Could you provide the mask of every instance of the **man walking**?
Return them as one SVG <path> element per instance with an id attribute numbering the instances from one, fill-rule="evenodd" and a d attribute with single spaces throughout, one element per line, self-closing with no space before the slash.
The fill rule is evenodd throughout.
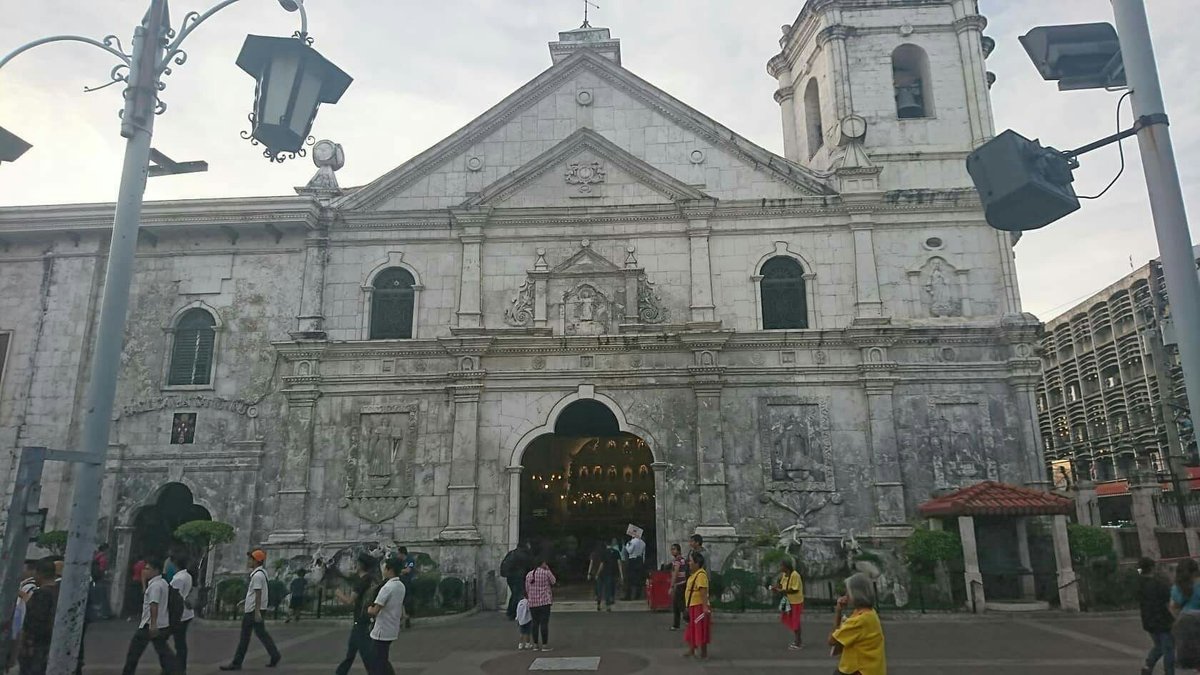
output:
<path id="1" fill-rule="evenodd" d="M 266 608 L 268 597 L 268 583 L 267 574 L 264 568 L 266 553 L 259 548 L 248 553 L 248 565 L 250 570 L 239 641 L 232 663 L 220 666 L 221 671 L 232 671 L 241 670 L 252 632 L 257 636 L 270 657 L 267 668 L 275 668 L 281 660 L 281 655 L 263 623 L 263 612 Z"/>
<path id="2" fill-rule="evenodd" d="M 404 567 L 404 560 L 393 558 L 386 561 L 384 569 L 385 582 L 368 609 L 368 614 L 374 618 L 374 626 L 369 634 L 374 646 L 374 668 L 370 675 L 396 675 L 390 663 L 390 644 L 397 639 L 404 611 L 405 587 L 399 577 Z"/>
<path id="3" fill-rule="evenodd" d="M 514 620 L 516 616 L 516 606 L 524 596 L 524 577 L 531 567 L 532 561 L 529 554 L 529 542 L 523 542 L 506 554 L 500 565 L 500 573 L 506 580 L 510 590 L 510 595 L 506 613 L 509 620 Z"/>
<path id="4" fill-rule="evenodd" d="M 1155 563 L 1152 559 L 1144 557 L 1138 563 L 1139 578 L 1138 583 L 1142 626 L 1152 639 L 1153 645 L 1146 657 L 1141 671 L 1142 675 L 1151 675 L 1158 661 L 1162 659 L 1165 675 L 1174 675 L 1175 655 L 1173 636 L 1171 632 L 1174 620 L 1168 608 L 1171 598 L 1170 584 L 1155 572 Z"/>
<path id="5" fill-rule="evenodd" d="M 158 657 L 162 671 L 170 675 L 179 673 L 176 656 L 167 643 L 170 628 L 169 603 L 169 585 L 162 576 L 163 562 L 160 557 L 150 555 L 147 559 L 142 571 L 146 586 L 143 596 L 143 603 L 140 623 L 130 642 L 123 670 L 123 675 L 134 675 L 141 657 L 148 645 L 153 645 Z"/>
<path id="6" fill-rule="evenodd" d="M 58 595 L 55 583 L 55 568 L 52 560 L 44 559 L 33 564 L 34 574 L 32 582 L 28 586 L 22 581 L 22 596 L 25 600 L 25 612 L 18 643 L 18 657 L 19 671 L 21 675 L 45 675 L 46 671 Z"/>
<path id="7" fill-rule="evenodd" d="M 377 561 L 368 553 L 361 553 L 356 560 L 356 574 L 352 582 L 352 593 L 348 596 L 340 590 L 336 594 L 340 602 L 353 605 L 353 625 L 348 639 L 346 655 L 336 669 L 336 675 L 347 675 L 354 663 L 356 656 L 360 657 L 368 673 L 373 672 L 374 647 L 370 639 L 371 620 L 366 610 L 371 604 L 369 595 L 374 583 L 374 569 Z"/>
<path id="8" fill-rule="evenodd" d="M 195 616 L 193 605 L 195 598 L 193 591 L 195 587 L 193 578 L 188 568 L 191 561 L 186 554 L 176 554 L 172 556 L 172 561 L 176 569 L 169 582 L 170 587 L 175 588 L 184 602 L 179 623 L 171 628 L 170 632 L 173 639 L 174 646 L 180 674 L 186 673 L 188 656 L 187 633 L 191 623 Z"/>
<path id="9" fill-rule="evenodd" d="M 637 531 L 625 546 L 628 562 L 627 588 L 625 594 L 627 600 L 636 600 L 642 598 L 644 591 L 644 566 L 646 545 Z"/>

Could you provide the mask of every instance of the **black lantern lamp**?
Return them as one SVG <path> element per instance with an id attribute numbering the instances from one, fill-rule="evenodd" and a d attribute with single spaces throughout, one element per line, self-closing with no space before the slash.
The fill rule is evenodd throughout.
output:
<path id="1" fill-rule="evenodd" d="M 310 46 L 311 38 L 299 32 L 296 37 L 286 38 L 248 35 L 237 60 L 237 66 L 257 79 L 254 110 L 249 117 L 252 127 L 251 132 L 242 132 L 242 137 L 265 146 L 264 155 L 274 161 L 306 154 L 304 148 L 320 103 L 337 103 L 353 79 Z"/>

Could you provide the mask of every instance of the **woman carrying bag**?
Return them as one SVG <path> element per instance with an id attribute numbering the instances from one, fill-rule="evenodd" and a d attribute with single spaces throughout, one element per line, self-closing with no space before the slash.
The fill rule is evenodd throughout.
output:
<path id="1" fill-rule="evenodd" d="M 707 658 L 707 647 L 711 640 L 711 629 L 712 613 L 709 592 L 710 586 L 708 573 L 705 567 L 705 560 L 703 554 L 693 551 L 689 556 L 689 566 L 691 573 L 686 583 L 685 594 L 689 620 L 684 636 L 690 650 L 683 656 L 690 657 L 695 656 L 695 651 L 699 647 L 701 660 Z"/>
<path id="2" fill-rule="evenodd" d="M 788 646 L 790 650 L 802 650 L 802 619 L 804 607 L 804 594 L 802 578 L 790 559 L 783 559 L 780 566 L 781 575 L 777 584 L 771 589 L 782 594 L 780 605 L 781 621 L 794 635 L 794 642 Z"/>

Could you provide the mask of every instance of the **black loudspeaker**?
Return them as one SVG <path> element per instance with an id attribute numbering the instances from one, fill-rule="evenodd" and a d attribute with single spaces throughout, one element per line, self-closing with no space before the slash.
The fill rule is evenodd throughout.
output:
<path id="1" fill-rule="evenodd" d="M 1043 148 L 1037 140 L 1030 140 L 1011 130 L 1007 130 L 971 153 L 966 160 L 967 169 L 981 198 L 987 222 L 994 228 L 1007 231 L 1023 231 L 1041 228 L 1079 209 L 1080 205 L 1072 186 L 1071 161 L 1054 148 Z"/>

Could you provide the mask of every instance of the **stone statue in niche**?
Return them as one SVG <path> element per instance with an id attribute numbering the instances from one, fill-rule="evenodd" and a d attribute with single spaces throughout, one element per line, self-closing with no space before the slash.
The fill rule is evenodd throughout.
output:
<path id="1" fill-rule="evenodd" d="M 932 262 L 924 288 L 928 298 L 930 314 L 935 317 L 945 317 L 956 316 L 960 313 L 959 304 L 955 295 L 954 288 L 947 274 L 942 260 L 935 258 Z"/>
<path id="2" fill-rule="evenodd" d="M 345 468 L 345 491 L 341 506 L 347 507 L 368 521 L 378 523 L 394 517 L 406 507 L 415 493 L 415 459 L 418 404 L 414 402 L 402 405 L 366 406 L 360 412 L 359 429 L 353 431 Z"/>
<path id="3" fill-rule="evenodd" d="M 610 310 L 608 299 L 592 285 L 584 283 L 565 293 L 563 297 L 562 310 L 565 314 L 565 332 L 569 335 L 601 335 L 609 332 Z"/>

